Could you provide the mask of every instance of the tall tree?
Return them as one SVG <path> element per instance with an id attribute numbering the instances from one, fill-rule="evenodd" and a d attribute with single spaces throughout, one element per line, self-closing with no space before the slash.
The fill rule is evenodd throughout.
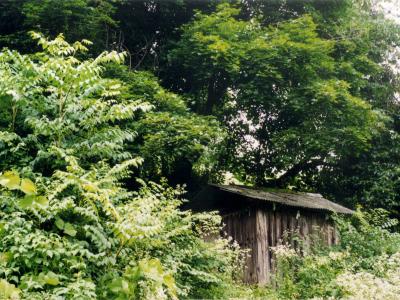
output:
<path id="1" fill-rule="evenodd" d="M 114 18 L 119 21 L 119 26 L 118 30 L 114 31 L 116 45 L 125 51 L 129 51 L 129 64 L 132 69 L 148 69 L 158 72 L 160 67 L 164 65 L 167 51 L 175 41 L 179 39 L 180 33 L 177 28 L 190 21 L 194 14 L 198 10 L 207 13 L 211 13 L 219 1 L 213 0 L 204 1 L 196 0 L 150 0 L 136 1 L 122 0 L 116 4 L 117 10 Z"/>
<path id="2" fill-rule="evenodd" d="M 0 2 L 0 11 L 2 17 L 0 23 L 0 48 L 7 47 L 20 50 L 26 52 L 30 52 L 36 45 L 29 37 L 28 32 L 31 30 L 37 30 L 45 34 L 55 37 L 60 33 L 64 33 L 67 40 L 72 41 L 84 39 L 90 39 L 94 44 L 92 51 L 98 54 L 103 50 L 108 48 L 108 35 L 111 30 L 116 28 L 117 22 L 112 19 L 115 9 L 115 2 L 106 0 L 71 0 L 67 1 L 51 0 L 6 0 Z"/>
<path id="3" fill-rule="evenodd" d="M 264 26 L 254 18 L 249 21 L 240 20 L 240 10 L 222 4 L 213 15 L 198 14 L 193 22 L 184 27 L 182 38 L 170 55 L 174 70 L 182 69 L 182 87 L 194 101 L 194 105 L 199 112 L 219 115 L 230 132 L 231 165 L 243 178 L 262 185 L 312 187 L 322 170 L 336 168 L 339 161 L 352 155 L 357 157 L 370 148 L 372 137 L 384 127 L 385 113 L 372 103 L 371 97 L 366 97 L 369 77 L 382 74 L 379 64 L 371 58 L 367 49 L 358 45 L 344 33 L 339 40 L 326 37 L 318 18 L 307 15 L 270 26 Z M 343 27 L 338 25 L 337 32 L 343 33 Z M 351 47 L 344 52 L 340 52 L 342 47 Z"/>

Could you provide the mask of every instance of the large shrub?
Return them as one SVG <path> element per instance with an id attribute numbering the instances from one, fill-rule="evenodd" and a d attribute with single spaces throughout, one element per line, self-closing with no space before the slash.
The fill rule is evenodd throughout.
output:
<path id="1" fill-rule="evenodd" d="M 134 140 L 135 134 L 127 125 L 140 110 L 143 114 L 152 107 L 141 100 L 130 100 L 120 96 L 123 82 L 102 78 L 103 67 L 110 62 L 121 62 L 124 55 L 114 52 L 104 52 L 95 59 L 79 60 L 80 53 L 86 50 L 87 41 L 68 44 L 61 35 L 50 41 L 38 34 L 32 34 L 43 48 L 43 52 L 30 56 L 7 50 L 0 53 L 0 171 L 0 275 L 1 297 L 9 299 L 160 299 L 183 297 L 222 297 L 231 291 L 232 275 L 240 254 L 223 239 L 205 243 L 203 236 L 218 232 L 220 220 L 217 215 L 182 212 L 178 209 L 182 191 L 158 184 L 139 181 L 141 188 L 135 192 L 126 190 L 121 182 L 142 160 L 126 151 L 126 142 Z"/>

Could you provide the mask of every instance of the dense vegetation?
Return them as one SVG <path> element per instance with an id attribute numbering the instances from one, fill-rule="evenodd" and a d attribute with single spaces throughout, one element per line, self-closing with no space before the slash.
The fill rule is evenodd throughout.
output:
<path id="1" fill-rule="evenodd" d="M 150 299 L 256 297 L 276 299 L 338 298 L 395 299 L 400 293 L 400 241 L 398 224 L 400 201 L 400 130 L 399 79 L 396 67 L 400 34 L 400 26 L 386 18 L 373 2 L 352 0 L 268 1 L 249 0 L 232 1 L 18 0 L 0 2 L 0 266 L 0 299 Z M 275 249 L 278 267 L 274 288 L 260 289 L 241 285 L 238 280 L 244 253 L 225 237 L 208 241 L 220 231 L 220 217 L 215 213 L 194 213 L 180 209 L 182 204 L 208 180 L 318 192 L 352 208 L 360 208 L 351 219 L 335 218 L 341 233 L 341 244 L 330 250 L 318 244 L 304 254 L 284 246 Z"/>

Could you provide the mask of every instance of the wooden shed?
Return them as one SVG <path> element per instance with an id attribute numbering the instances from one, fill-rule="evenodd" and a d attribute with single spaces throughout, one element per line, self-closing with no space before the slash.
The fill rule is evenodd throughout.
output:
<path id="1" fill-rule="evenodd" d="M 332 213 L 347 214 L 352 214 L 353 211 L 324 198 L 319 194 L 294 192 L 283 190 L 272 190 L 233 185 L 222 185 L 210 184 L 201 191 L 189 204 L 191 209 L 197 211 L 205 211 L 218 210 L 223 218 L 224 228 L 224 233 L 233 238 L 243 248 L 249 249 L 250 255 L 247 259 L 243 277 L 245 283 L 253 283 L 264 284 L 268 283 L 274 268 L 273 255 L 271 248 L 276 246 L 283 242 L 290 243 L 294 248 L 299 247 L 299 238 L 304 248 L 309 245 L 311 238 L 318 235 L 319 239 L 330 245 L 337 244 L 338 238 L 335 227 L 330 217 Z"/>

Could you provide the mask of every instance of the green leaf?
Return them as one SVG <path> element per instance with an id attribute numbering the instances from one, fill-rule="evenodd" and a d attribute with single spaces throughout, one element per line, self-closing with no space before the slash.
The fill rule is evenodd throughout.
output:
<path id="1" fill-rule="evenodd" d="M 64 228 L 64 232 L 69 235 L 73 237 L 75 236 L 77 232 L 74 228 L 72 224 L 68 223 L 65 223 Z"/>
<path id="2" fill-rule="evenodd" d="M 2 279 L 0 279 L 0 299 L 9 299 L 16 300 L 20 299 L 20 295 L 21 291 L 12 284 L 8 283 L 6 280 Z"/>
<path id="3" fill-rule="evenodd" d="M 162 282 L 163 280 L 163 271 L 162 266 L 159 260 L 157 259 L 152 259 L 148 260 L 143 260 L 139 262 L 139 266 L 141 271 L 146 277 L 151 279 L 157 282 Z"/>
<path id="4" fill-rule="evenodd" d="M 25 194 L 29 195 L 33 195 L 37 193 L 37 189 L 35 184 L 29 179 L 25 178 L 24 178 L 21 180 L 21 184 L 20 188 Z"/>
<path id="5" fill-rule="evenodd" d="M 164 284 L 168 289 L 168 290 L 171 295 L 171 296 L 176 297 L 176 288 L 175 281 L 172 275 L 170 274 L 168 274 L 163 277 Z"/>
<path id="6" fill-rule="evenodd" d="M 58 229 L 63 230 L 64 228 L 64 224 L 65 224 L 63 220 L 59 218 L 56 218 L 55 224 Z"/>
<path id="7" fill-rule="evenodd" d="M 4 253 L 0 253 L 0 262 L 2 263 L 6 263 L 10 261 L 12 257 L 12 254 L 9 252 L 2 252 Z"/>
<path id="8" fill-rule="evenodd" d="M 8 171 L 6 172 L 0 176 L 0 185 L 2 185 L 7 188 L 11 190 L 19 189 L 20 187 L 20 179 L 19 174 L 15 171 Z"/>
<path id="9" fill-rule="evenodd" d="M 36 204 L 42 207 L 46 207 L 48 206 L 48 202 L 49 202 L 47 198 L 43 196 L 37 196 L 35 199 L 35 204 Z"/>
<path id="10" fill-rule="evenodd" d="M 91 183 L 87 183 L 82 185 L 83 189 L 89 192 L 95 192 L 97 191 L 97 187 L 93 184 Z"/>
<path id="11" fill-rule="evenodd" d="M 51 285 L 55 286 L 59 284 L 60 282 L 58 278 L 58 275 L 50 271 L 50 273 L 49 271 L 45 277 L 45 283 Z"/>
<path id="12" fill-rule="evenodd" d="M 108 286 L 110 290 L 110 291 L 121 296 L 124 294 L 124 295 L 128 295 L 129 293 L 130 286 L 128 281 L 127 281 L 121 277 L 114 279 Z"/>
<path id="13" fill-rule="evenodd" d="M 34 203 L 35 197 L 34 195 L 26 195 L 24 198 L 20 199 L 18 205 L 23 209 L 29 208 L 33 207 Z"/>
<path id="14" fill-rule="evenodd" d="M 43 208 L 47 207 L 48 203 L 48 199 L 46 197 L 42 196 L 28 195 L 27 193 L 24 198 L 20 199 L 18 203 L 19 207 L 23 209 L 32 208 Z"/>

